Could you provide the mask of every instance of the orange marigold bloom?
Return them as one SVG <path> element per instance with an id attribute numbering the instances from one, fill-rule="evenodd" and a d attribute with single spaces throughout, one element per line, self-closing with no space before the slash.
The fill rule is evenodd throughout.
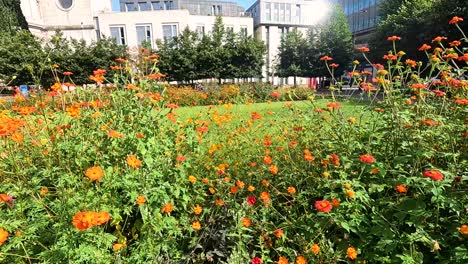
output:
<path id="1" fill-rule="evenodd" d="M 407 189 L 405 185 L 400 184 L 401 185 L 397 185 L 395 188 L 397 192 L 402 193 L 406 193 L 407 191 Z"/>
<path id="2" fill-rule="evenodd" d="M 287 258 L 285 257 L 280 256 L 277 262 L 275 263 L 278 264 L 287 264 L 289 263 Z"/>
<path id="3" fill-rule="evenodd" d="M 73 106 L 71 107 L 67 107 L 66 110 L 67 114 L 72 117 L 76 117 L 79 116 L 80 112 L 80 109 L 77 107 Z"/>
<path id="4" fill-rule="evenodd" d="M 307 264 L 307 261 L 305 257 L 303 256 L 298 256 L 296 259 L 296 264 Z"/>
<path id="5" fill-rule="evenodd" d="M 468 225 L 465 225 L 465 224 L 461 226 L 459 230 L 461 234 L 466 235 L 468 235 Z"/>
<path id="6" fill-rule="evenodd" d="M 330 155 L 329 159 L 330 163 L 335 164 L 333 165 L 339 166 L 340 164 L 340 160 L 338 155 L 333 153 L 333 154 Z"/>
<path id="7" fill-rule="evenodd" d="M 260 194 L 260 199 L 264 202 L 266 203 L 270 201 L 270 196 L 268 192 L 265 191 Z"/>
<path id="8" fill-rule="evenodd" d="M 375 175 L 379 172 L 379 169 L 377 168 L 372 168 L 371 171 L 372 174 Z"/>
<path id="9" fill-rule="evenodd" d="M 244 227 L 248 228 L 251 224 L 251 220 L 247 217 L 245 217 L 242 219 L 242 223 L 243 227 Z"/>
<path id="10" fill-rule="evenodd" d="M 339 67 L 339 64 L 333 63 L 329 65 L 331 68 L 335 68 Z"/>
<path id="11" fill-rule="evenodd" d="M 311 251 L 316 255 L 318 255 L 320 251 L 320 246 L 316 243 L 314 243 L 311 248 Z"/>
<path id="12" fill-rule="evenodd" d="M 463 20 L 463 18 L 456 16 L 454 16 L 449 22 L 449 24 L 457 24 L 458 22 L 462 22 Z"/>
<path id="13" fill-rule="evenodd" d="M 235 194 L 238 192 L 238 188 L 235 186 L 231 186 L 230 189 L 230 193 Z"/>
<path id="14" fill-rule="evenodd" d="M 413 67 L 413 68 L 417 66 L 417 62 L 413 60 L 409 59 L 408 58 L 405 62 L 405 64 L 406 64 L 411 67 Z"/>
<path id="15" fill-rule="evenodd" d="M 432 43 L 436 42 L 440 42 L 444 40 L 447 40 L 447 37 L 442 36 L 438 36 L 432 40 Z"/>
<path id="16" fill-rule="evenodd" d="M 10 137 L 12 141 L 16 142 L 17 143 L 22 143 L 24 139 L 24 137 L 22 133 L 18 132 L 14 132 Z"/>
<path id="17" fill-rule="evenodd" d="M 296 188 L 295 187 L 289 186 L 287 189 L 288 193 L 292 195 L 296 193 Z"/>
<path id="18" fill-rule="evenodd" d="M 394 35 L 387 38 L 388 41 L 392 41 L 401 40 L 401 37 Z"/>
<path id="19" fill-rule="evenodd" d="M 202 213 L 203 209 L 201 206 L 197 205 L 193 208 L 194 214 L 199 215 Z"/>
<path id="20" fill-rule="evenodd" d="M 243 181 L 237 180 L 236 182 L 236 186 L 242 189 L 246 188 L 245 187 L 245 183 Z"/>
<path id="21" fill-rule="evenodd" d="M 162 212 L 164 213 L 168 213 L 168 214 L 172 212 L 173 210 L 173 205 L 170 203 L 166 203 L 166 205 L 165 203 L 161 209 Z"/>
<path id="22" fill-rule="evenodd" d="M 3 245 L 8 238 L 9 234 L 10 233 L 2 228 L 0 228 L 0 246 Z"/>
<path id="23" fill-rule="evenodd" d="M 279 173 L 278 172 L 278 167 L 276 165 L 273 165 L 269 166 L 270 173 L 275 174 Z"/>
<path id="24" fill-rule="evenodd" d="M 251 119 L 254 120 L 262 119 L 263 117 L 257 112 L 252 112 L 251 115 Z"/>
<path id="25" fill-rule="evenodd" d="M 246 189 L 250 192 L 251 192 L 255 191 L 255 187 L 254 186 L 250 186 Z"/>
<path id="26" fill-rule="evenodd" d="M 138 205 L 142 205 L 146 203 L 146 198 L 143 196 L 138 196 L 136 199 L 136 204 Z"/>
<path id="27" fill-rule="evenodd" d="M 341 108 L 341 104 L 334 102 L 327 104 L 327 107 L 329 110 Z"/>
<path id="28" fill-rule="evenodd" d="M 284 233 L 285 232 L 281 229 L 277 229 L 279 230 L 275 230 L 273 233 L 273 235 L 279 239 L 283 237 Z"/>
<path id="29" fill-rule="evenodd" d="M 266 187 L 268 187 L 270 184 L 268 180 L 264 179 L 262 181 L 262 185 Z"/>
<path id="30" fill-rule="evenodd" d="M 192 223 L 192 229 L 196 231 L 200 230 L 201 229 L 201 225 L 199 221 L 196 221 Z"/>
<path id="31" fill-rule="evenodd" d="M 222 199 L 218 199 L 215 201 L 215 205 L 218 206 L 223 206 L 225 204 L 223 200 Z"/>
<path id="32" fill-rule="evenodd" d="M 98 166 L 94 166 L 86 170 L 85 175 L 92 181 L 100 181 L 104 174 L 103 170 Z"/>
<path id="33" fill-rule="evenodd" d="M 77 212 L 73 218 L 72 222 L 73 226 L 79 230 L 81 230 L 79 231 L 85 230 L 94 226 L 102 225 L 103 224 L 110 220 L 110 214 L 107 212 L 95 212 L 90 211 L 86 212 Z"/>
<path id="34" fill-rule="evenodd" d="M 346 190 L 346 195 L 350 198 L 354 198 L 355 196 L 355 192 L 351 190 Z"/>
<path id="35" fill-rule="evenodd" d="M 347 257 L 352 260 L 356 259 L 358 254 L 357 250 L 353 247 L 348 247 L 347 250 Z"/>
<path id="36" fill-rule="evenodd" d="M 137 168 L 141 167 L 142 163 L 136 156 L 137 155 L 131 155 L 126 158 L 126 160 L 128 165 L 133 168 Z"/>

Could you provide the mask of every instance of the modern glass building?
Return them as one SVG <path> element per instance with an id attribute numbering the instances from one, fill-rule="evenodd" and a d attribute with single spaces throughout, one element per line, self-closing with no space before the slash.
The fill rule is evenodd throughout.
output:
<path id="1" fill-rule="evenodd" d="M 349 20 L 350 28 L 356 41 L 361 42 L 365 41 L 366 37 L 374 30 L 380 18 L 378 8 L 381 0 L 339 0 L 338 2 L 342 7 Z"/>

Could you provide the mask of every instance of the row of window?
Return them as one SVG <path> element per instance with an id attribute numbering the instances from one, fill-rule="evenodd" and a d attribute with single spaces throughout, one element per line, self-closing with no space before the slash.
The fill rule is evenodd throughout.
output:
<path id="1" fill-rule="evenodd" d="M 344 1 L 343 6 L 344 4 L 344 11 L 346 15 L 349 15 L 355 13 L 363 12 L 367 12 L 372 8 L 376 8 L 376 6 L 382 1 L 380 0 L 350 0 L 348 1 Z"/>
<path id="2" fill-rule="evenodd" d="M 125 11 L 129 12 L 136 11 L 141 11 L 162 10 L 171 10 L 176 9 L 172 0 L 168 0 L 166 1 L 161 1 L 141 2 L 136 3 L 138 4 L 132 3 L 125 3 Z"/>
<path id="3" fill-rule="evenodd" d="M 152 24 L 141 24 L 136 26 L 137 43 L 140 47 L 143 43 L 147 43 L 153 46 L 153 41 Z M 124 25 L 117 25 L 113 26 L 110 26 L 110 33 L 111 37 L 116 39 L 117 44 L 122 45 L 127 45 L 128 43 L 126 33 L 126 29 Z M 162 27 L 163 35 L 163 39 L 168 40 L 178 36 L 178 24 L 163 24 Z M 202 38 L 205 33 L 205 25 L 197 25 L 196 30 L 198 37 Z M 241 26 L 240 31 L 241 34 L 247 35 L 247 26 Z M 226 31 L 234 32 L 234 26 L 226 26 Z"/>
<path id="4" fill-rule="evenodd" d="M 273 22 L 295 22 L 300 23 L 301 17 L 301 6 L 298 4 L 294 5 L 287 3 L 265 2 L 265 20 Z"/>

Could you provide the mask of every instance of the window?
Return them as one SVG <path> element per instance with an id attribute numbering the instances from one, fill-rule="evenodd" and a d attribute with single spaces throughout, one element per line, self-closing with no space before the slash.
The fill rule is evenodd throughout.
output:
<path id="1" fill-rule="evenodd" d="M 160 1 L 153 1 L 152 3 L 151 1 L 152 9 L 155 10 L 162 10 L 162 6 Z"/>
<path id="2" fill-rule="evenodd" d="M 284 3 L 280 3 L 279 14 L 279 20 L 280 22 L 284 22 L 285 20 L 285 5 Z"/>
<path id="3" fill-rule="evenodd" d="M 285 17 L 285 21 L 287 22 L 291 22 L 291 4 L 287 3 L 289 4 L 286 4 Z"/>
<path id="4" fill-rule="evenodd" d="M 245 36 L 247 36 L 248 35 L 247 26 L 241 26 L 240 31 L 241 34 Z"/>
<path id="5" fill-rule="evenodd" d="M 140 2 L 138 3 L 139 11 L 147 11 L 151 10 L 151 7 L 149 3 L 145 2 Z"/>
<path id="6" fill-rule="evenodd" d="M 279 3 L 273 3 L 274 8 L 273 13 L 273 21 L 277 22 L 278 21 L 279 7 Z"/>
<path id="7" fill-rule="evenodd" d="M 265 11 L 266 21 L 271 21 L 271 3 L 265 3 L 266 6 Z"/>
<path id="8" fill-rule="evenodd" d="M 111 37 L 115 39 L 117 44 L 122 45 L 126 45 L 125 28 L 124 26 L 112 26 L 111 25 L 110 30 Z"/>
<path id="9" fill-rule="evenodd" d="M 57 2 L 60 8 L 66 10 L 70 10 L 73 5 L 73 0 L 58 0 Z"/>
<path id="10" fill-rule="evenodd" d="M 177 24 L 166 24 L 168 25 L 163 25 L 163 37 L 165 41 L 171 40 L 175 37 L 177 37 L 178 33 L 177 28 Z"/>
<path id="11" fill-rule="evenodd" d="M 138 25 L 136 26 L 137 38 L 137 42 L 139 46 L 146 42 L 152 46 L 152 28 L 150 24 L 145 24 L 147 25 Z"/>
<path id="12" fill-rule="evenodd" d="M 232 32 L 230 33 L 234 32 L 234 26 L 232 25 L 226 25 L 226 32 Z"/>
<path id="13" fill-rule="evenodd" d="M 203 25 L 197 25 L 196 31 L 199 39 L 200 39 L 204 36 L 205 32 L 205 26 Z"/>
<path id="14" fill-rule="evenodd" d="M 173 5 L 173 1 L 164 1 L 164 9 L 166 10 L 170 10 L 174 9 Z"/>
<path id="15" fill-rule="evenodd" d="M 300 23 L 301 21 L 301 9 L 300 5 L 296 5 L 296 17 L 297 23 Z"/>
<path id="16" fill-rule="evenodd" d="M 216 16 L 217 15 L 221 15 L 222 13 L 222 6 L 220 5 L 213 5 L 211 11 L 212 15 Z"/>
<path id="17" fill-rule="evenodd" d="M 126 11 L 129 12 L 133 11 L 137 11 L 136 7 L 134 3 L 127 3 L 125 4 L 126 8 Z"/>

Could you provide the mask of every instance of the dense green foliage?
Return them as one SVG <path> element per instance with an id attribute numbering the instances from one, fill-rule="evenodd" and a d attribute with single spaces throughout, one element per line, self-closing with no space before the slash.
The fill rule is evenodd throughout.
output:
<path id="1" fill-rule="evenodd" d="M 190 83 L 195 80 L 209 78 L 214 78 L 219 80 L 229 78 L 238 78 L 261 77 L 264 61 L 265 45 L 251 36 L 247 36 L 241 33 L 237 34 L 226 30 L 223 24 L 221 17 L 218 17 L 210 35 L 204 34 L 200 39 L 196 33 L 191 31 L 187 28 L 178 36 L 168 41 L 158 41 L 158 53 L 161 59 L 160 69 L 162 73 L 167 74 L 167 79 L 186 83 Z"/>
<path id="2" fill-rule="evenodd" d="M 306 37 L 297 30 L 293 30 L 286 35 L 282 40 L 279 50 L 279 61 L 277 67 L 280 76 L 296 76 L 319 77 L 324 76 L 328 74 L 327 70 L 319 60 L 320 56 L 327 55 L 335 58 L 335 63 L 340 64 L 334 72 L 338 75 L 342 74 L 344 70 L 348 69 L 352 60 L 353 52 L 353 44 L 352 35 L 349 28 L 348 19 L 339 5 L 335 5 L 331 11 L 329 18 L 323 23 L 318 26 L 309 29 Z"/>
<path id="3" fill-rule="evenodd" d="M 20 0 L 0 0 L 0 32 L 7 32 L 12 33 L 20 29 L 28 30 L 28 26 L 27 22 L 21 10 L 20 4 Z"/>
<path id="4" fill-rule="evenodd" d="M 466 0 L 409 0 L 405 1 L 397 0 L 386 0 L 381 3 L 382 20 L 379 24 L 369 44 L 371 49 L 375 51 L 372 59 L 377 60 L 382 60 L 382 56 L 392 49 L 392 42 L 386 41 L 386 37 L 394 35 L 401 37 L 401 44 L 407 54 L 408 58 L 422 60 L 426 59 L 423 53 L 418 52 L 418 48 L 424 43 L 430 44 L 430 40 L 438 35 L 447 37 L 450 39 L 458 39 L 462 37 L 461 33 L 455 28 L 447 23 L 440 23 L 440 21 L 448 21 L 454 16 L 468 14 L 468 6 Z M 468 24 L 465 20 L 460 26 L 464 32 L 468 32 Z"/>
<path id="5" fill-rule="evenodd" d="M 85 41 L 65 38 L 60 32 L 51 37 L 50 41 L 42 45 L 39 39 L 35 38 L 29 31 L 20 31 L 13 34 L 7 33 L 0 34 L 0 78 L 14 85 L 25 84 L 43 85 L 47 88 L 54 83 L 58 82 L 62 82 L 62 75 L 54 76 L 50 68 L 54 64 L 59 67 L 59 72 L 69 71 L 73 73 L 75 84 L 84 84 L 92 82 L 87 78 L 95 70 L 99 68 L 108 68 L 113 62 L 115 58 L 126 56 L 126 48 L 118 45 L 111 39 L 102 39 L 98 41 L 90 43 L 86 43 Z"/>

